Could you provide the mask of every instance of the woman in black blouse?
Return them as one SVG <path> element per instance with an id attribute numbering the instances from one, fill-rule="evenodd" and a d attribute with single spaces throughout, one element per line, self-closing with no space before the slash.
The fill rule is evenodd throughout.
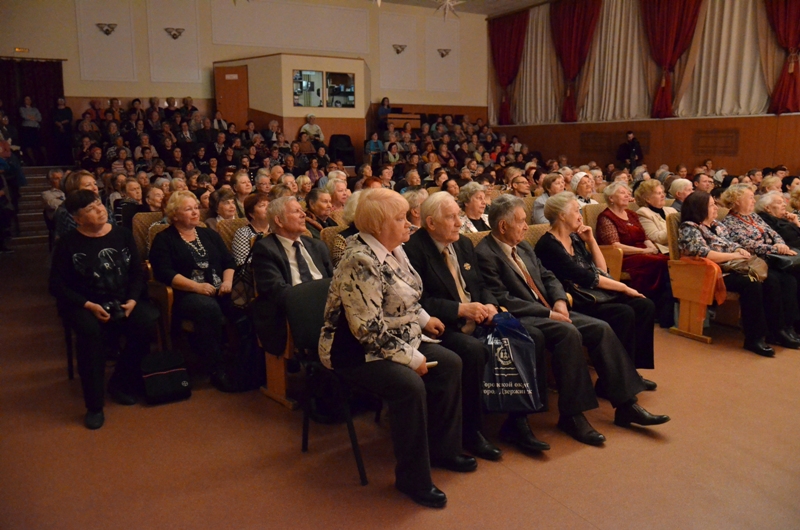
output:
<path id="1" fill-rule="evenodd" d="M 224 320 L 223 315 L 234 315 L 230 295 L 235 267 L 235 261 L 218 234 L 207 228 L 200 227 L 199 203 L 195 195 L 188 191 L 177 191 L 172 194 L 165 210 L 171 226 L 155 236 L 149 256 L 155 279 L 174 288 L 174 322 L 187 319 L 194 323 L 194 331 L 188 335 L 193 349 L 209 359 L 212 364 L 211 383 L 221 391 L 233 391 L 233 386 L 223 368 L 222 333 Z"/>
<path id="2" fill-rule="evenodd" d="M 575 310 L 607 322 L 618 336 L 637 368 L 654 369 L 654 303 L 639 292 L 623 283 L 613 279 L 608 275 L 605 260 L 590 227 L 584 226 L 579 203 L 572 192 L 562 192 L 547 199 L 543 213 L 552 226 L 537 243 L 535 252 L 545 267 L 556 275 L 568 292 L 572 291 L 576 304 Z M 582 297 L 574 293 L 587 289 L 598 290 L 615 295 L 615 300 L 601 303 L 577 303 Z M 653 390 L 657 387 L 654 382 L 643 379 L 646 390 Z"/>
<path id="3" fill-rule="evenodd" d="M 65 234 L 59 239 L 53 258 L 50 276 L 50 292 L 56 297 L 60 314 L 75 332 L 77 337 L 77 360 L 86 408 L 85 424 L 88 429 L 99 429 L 104 423 L 105 346 L 111 341 L 118 343 L 121 335 L 125 336 L 125 345 L 108 385 L 109 396 L 123 405 L 133 405 L 141 385 L 140 359 L 149 352 L 149 344 L 155 333 L 158 311 L 141 297 L 144 286 L 137 249 L 130 231 L 108 224 L 108 213 L 95 192 L 90 190 L 79 190 L 69 193 L 64 205 L 77 224 L 77 228 Z"/>

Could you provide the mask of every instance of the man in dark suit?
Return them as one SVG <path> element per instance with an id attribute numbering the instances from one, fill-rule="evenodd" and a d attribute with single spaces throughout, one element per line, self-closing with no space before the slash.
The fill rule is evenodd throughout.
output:
<path id="1" fill-rule="evenodd" d="M 524 323 L 537 344 L 537 351 L 542 351 L 545 346 L 552 352 L 552 364 L 558 387 L 560 416 L 558 426 L 578 441 L 592 445 L 604 444 L 605 438 L 590 425 L 582 412 L 599 407 L 581 346 L 586 346 L 599 377 L 607 382 L 608 399 L 616 409 L 615 424 L 625 426 L 635 423 L 641 425 L 656 425 L 669 421 L 669 416 L 653 415 L 637 404 L 636 394 L 644 390 L 644 386 L 622 344 L 606 322 L 568 310 L 565 291 L 555 275 L 543 267 L 529 244 L 523 241 L 527 226 L 523 200 L 509 195 L 503 195 L 494 200 L 489 210 L 489 222 L 493 231 L 475 249 L 486 286 L 493 292 L 499 303 Z"/>
<path id="2" fill-rule="evenodd" d="M 460 208 L 450 194 L 435 193 L 421 205 L 421 229 L 414 233 L 403 248 L 423 282 L 422 306 L 429 314 L 438 318 L 445 324 L 445 331 L 440 338 L 443 346 L 457 353 L 462 358 L 462 380 L 463 446 L 474 455 L 490 460 L 497 460 L 502 453 L 482 436 L 481 400 L 483 373 L 490 352 L 483 341 L 473 336 L 478 324 L 489 324 L 498 310 L 498 304 L 494 295 L 486 288 L 476 261 L 472 243 L 459 233 L 461 223 L 459 218 Z M 531 431 L 525 414 L 512 413 L 501 429 L 500 438 L 529 451 L 549 450 L 549 445 L 536 439 Z M 547 369 L 543 364 L 539 371 L 543 375 Z M 544 380 L 539 388 L 545 388 Z"/>
<path id="3" fill-rule="evenodd" d="M 252 266 L 258 297 L 254 305 L 254 320 L 255 328 L 262 345 L 267 352 L 277 356 L 282 355 L 286 345 L 287 333 L 283 306 L 286 290 L 300 283 L 331 277 L 333 270 L 326 245 L 320 241 L 301 235 L 306 231 L 304 210 L 294 197 L 283 197 L 270 202 L 267 213 L 272 233 L 256 243 L 253 252 Z"/>

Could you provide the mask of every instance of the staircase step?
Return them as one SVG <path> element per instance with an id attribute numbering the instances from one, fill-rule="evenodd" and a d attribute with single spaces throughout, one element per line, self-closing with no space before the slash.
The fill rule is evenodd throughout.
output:
<path id="1" fill-rule="evenodd" d="M 24 236 L 16 237 L 12 239 L 9 246 L 16 249 L 16 248 L 36 246 L 41 246 L 48 247 L 48 234 L 43 235 L 38 235 Z"/>

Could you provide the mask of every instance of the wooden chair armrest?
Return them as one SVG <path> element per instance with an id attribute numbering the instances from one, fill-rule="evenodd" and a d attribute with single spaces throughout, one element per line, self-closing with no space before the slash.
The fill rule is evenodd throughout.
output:
<path id="1" fill-rule="evenodd" d="M 670 260 L 668 264 L 673 296 L 681 300 L 708 305 L 713 304 L 714 294 L 714 287 L 716 280 L 716 268 L 701 262 L 691 262 L 680 260 Z"/>
<path id="2" fill-rule="evenodd" d="M 622 273 L 623 251 L 610 245 L 600 245 L 599 247 L 605 259 L 608 271 L 612 278 L 618 281 L 620 281 Z"/>

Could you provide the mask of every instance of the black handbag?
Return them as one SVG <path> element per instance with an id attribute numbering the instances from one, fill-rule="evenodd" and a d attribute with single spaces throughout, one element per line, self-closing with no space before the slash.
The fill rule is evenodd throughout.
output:
<path id="1" fill-rule="evenodd" d="M 766 260 L 769 267 L 782 271 L 793 271 L 800 267 L 800 251 L 797 249 L 791 249 L 798 253 L 794 256 L 790 255 L 784 255 L 771 253 L 766 255 Z"/>
<path id="2" fill-rule="evenodd" d="M 153 405 L 172 402 L 187 399 L 191 396 L 191 387 L 187 371 L 184 364 L 184 360 L 181 355 L 173 352 L 166 351 L 153 353 L 144 357 L 141 364 L 141 369 L 144 383 L 146 403 Z"/>
<path id="3" fill-rule="evenodd" d="M 572 309 L 578 311 L 585 308 L 606 303 L 612 303 L 620 301 L 624 295 L 623 293 L 596 288 L 588 288 L 577 285 L 573 282 L 567 281 L 563 283 L 568 293 L 573 297 Z"/>

